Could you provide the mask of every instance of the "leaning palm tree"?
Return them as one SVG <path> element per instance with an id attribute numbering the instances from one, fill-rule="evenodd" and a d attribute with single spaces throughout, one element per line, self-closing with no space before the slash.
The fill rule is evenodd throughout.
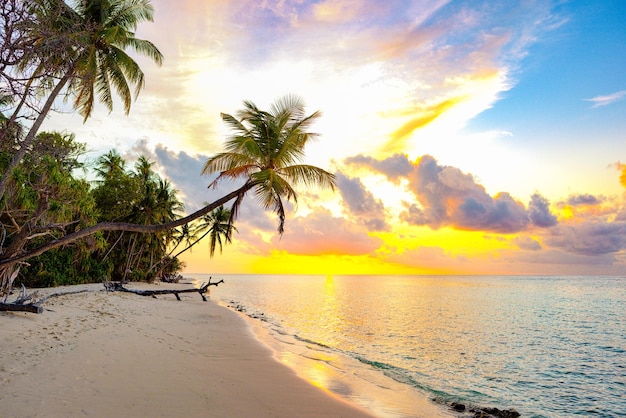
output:
<path id="1" fill-rule="evenodd" d="M 34 44 L 39 45 L 32 57 L 25 57 L 22 66 L 34 65 L 30 61 L 35 60 L 36 70 L 32 77 L 37 77 L 39 72 L 50 72 L 50 66 L 55 68 L 54 74 L 45 76 L 46 83 L 53 86 L 46 100 L 13 158 L 0 179 L 0 200 L 4 194 L 8 178 L 27 151 L 56 99 L 66 87 L 74 99 L 74 107 L 85 120 L 91 115 L 96 97 L 111 111 L 113 106 L 113 90 L 121 97 L 126 113 L 130 110 L 132 99 L 131 85 L 137 95 L 144 86 L 144 75 L 138 64 L 124 50 L 131 49 L 150 58 L 160 65 L 163 58 L 159 50 L 149 41 L 136 38 L 134 32 L 139 22 L 153 20 L 154 9 L 149 0 L 77 0 L 73 8 L 63 0 L 36 0 L 31 11 L 35 16 L 54 15 L 53 19 L 39 19 L 44 22 L 49 22 L 49 27 L 41 28 L 34 26 L 29 36 Z M 64 41 L 61 50 L 56 46 L 61 37 Z M 50 38 L 51 31 L 59 35 Z M 43 57 L 46 53 L 54 57 Z"/>
<path id="2" fill-rule="evenodd" d="M 306 116 L 303 100 L 295 95 L 288 95 L 274 102 L 269 111 L 262 111 L 253 102 L 245 101 L 243 109 L 236 113 L 236 117 L 226 114 L 220 115 L 225 123 L 229 125 L 233 133 L 228 139 L 225 146 L 226 152 L 220 153 L 209 159 L 204 166 L 203 174 L 220 173 L 210 186 L 216 187 L 221 181 L 242 179 L 244 183 L 240 190 L 245 191 L 238 195 L 231 209 L 231 225 L 236 216 L 244 195 L 249 190 L 254 190 L 255 197 L 260 201 L 264 208 L 273 210 L 279 217 L 278 231 L 281 235 L 284 231 L 285 213 L 283 198 L 297 202 L 297 194 L 293 187 L 298 184 L 308 186 L 313 184 L 334 189 L 334 175 L 318 167 L 301 164 L 306 144 L 317 135 L 308 131 L 310 125 L 322 115 L 319 111 Z"/>

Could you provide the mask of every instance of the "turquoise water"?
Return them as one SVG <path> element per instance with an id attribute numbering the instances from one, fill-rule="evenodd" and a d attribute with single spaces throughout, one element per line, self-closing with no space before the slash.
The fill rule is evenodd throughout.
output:
<path id="1" fill-rule="evenodd" d="M 626 407 L 626 278 L 588 277 L 380 276 L 303 276 L 223 275 L 224 283 L 212 290 L 212 298 L 245 311 L 265 330 L 267 342 L 277 350 L 279 358 L 312 382 L 368 408 L 380 417 L 425 416 L 414 399 L 425 396 L 439 401 L 517 410 L 523 417 L 624 416 Z M 209 275 L 189 275 L 200 282 Z M 447 408 L 440 406 L 441 416 L 450 415 Z"/>

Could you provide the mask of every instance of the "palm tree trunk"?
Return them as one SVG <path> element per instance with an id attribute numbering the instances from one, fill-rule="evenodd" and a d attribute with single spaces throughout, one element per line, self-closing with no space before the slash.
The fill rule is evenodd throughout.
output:
<path id="1" fill-rule="evenodd" d="M 182 250 L 172 257 L 173 260 L 185 252 L 190 249 L 203 239 L 203 238 L 211 232 L 209 229 L 207 232 L 206 232 L 199 238 Z"/>
<path id="2" fill-rule="evenodd" d="M 160 269 L 163 270 L 170 264 L 180 255 L 190 249 L 203 239 L 203 238 L 211 232 L 209 229 L 207 232 L 206 232 L 199 238 L 185 248 L 180 251 L 175 255 L 171 257 L 170 258 L 168 263 L 166 264 L 161 265 Z M 149 270 L 149 272 L 153 270 L 156 267 L 160 265 L 163 260 L 166 258 L 162 258 L 158 263 L 153 264 Z"/>
<path id="3" fill-rule="evenodd" d="M 19 103 L 10 117 L 6 122 L 3 128 L 0 132 L 0 141 L 7 141 L 10 130 L 17 118 L 22 107 L 25 103 L 28 96 L 28 93 L 33 82 L 35 78 L 30 78 L 27 82 L 24 88 L 24 92 L 21 98 Z"/>
<path id="4" fill-rule="evenodd" d="M 39 114 L 29 131 L 11 160 L 0 180 L 0 198 L 1 200 L 6 190 L 7 183 L 9 178 L 17 166 L 25 155 L 32 144 L 37 133 L 56 99 L 73 74 L 72 67 L 66 73 L 59 81 L 50 94 Z"/>

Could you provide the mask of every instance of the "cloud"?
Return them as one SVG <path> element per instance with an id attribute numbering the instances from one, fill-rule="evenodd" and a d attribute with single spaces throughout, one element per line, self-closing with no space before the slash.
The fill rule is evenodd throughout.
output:
<path id="1" fill-rule="evenodd" d="M 464 271 L 464 268 L 469 264 L 469 260 L 465 256 L 454 255 L 440 247 L 432 246 L 422 246 L 414 249 L 404 250 L 399 252 L 390 254 L 385 257 L 387 261 L 404 265 L 424 270 L 430 269 L 442 272 L 455 272 Z"/>
<path id="2" fill-rule="evenodd" d="M 626 96 L 626 90 L 622 90 L 612 94 L 594 97 L 589 99 L 584 99 L 585 101 L 589 101 L 594 103 L 592 108 L 595 108 L 605 106 L 621 100 Z"/>
<path id="3" fill-rule="evenodd" d="M 348 0 L 327 0 L 314 4 L 312 7 L 313 16 L 316 21 L 324 23 L 348 23 L 359 17 L 359 15 L 363 15 L 367 5 L 362 1 Z"/>
<path id="4" fill-rule="evenodd" d="M 536 193 L 531 196 L 531 200 L 528 207 L 529 216 L 532 223 L 538 227 L 545 228 L 553 226 L 557 224 L 557 217 L 553 215 L 550 211 L 549 206 L 549 202 L 547 199 Z"/>
<path id="5" fill-rule="evenodd" d="M 587 206 L 592 205 L 590 206 L 601 204 L 603 200 L 593 195 L 587 194 L 573 194 L 566 199 L 566 204 L 572 206 L 583 206 L 581 205 Z"/>
<path id="6" fill-rule="evenodd" d="M 395 183 L 402 177 L 406 177 L 413 169 L 412 165 L 408 160 L 406 155 L 400 154 L 396 154 L 392 156 L 381 160 L 362 155 L 358 155 L 353 157 L 349 157 L 344 160 L 344 163 L 348 165 L 354 165 L 358 167 L 362 167 L 371 168 L 385 175 L 390 180 Z"/>
<path id="7" fill-rule="evenodd" d="M 344 206 L 348 213 L 353 216 L 361 223 L 367 226 L 368 230 L 373 231 L 380 231 L 389 230 L 386 220 L 385 208 L 381 199 L 375 198 L 373 194 L 367 190 L 361 181 L 357 178 L 350 178 L 338 171 L 335 175 L 336 183 L 342 197 Z"/>
<path id="8" fill-rule="evenodd" d="M 626 188 L 626 164 L 623 164 L 619 162 L 618 161 L 615 165 L 617 169 L 621 172 L 619 180 L 620 180 L 620 184 L 625 188 Z"/>
<path id="9" fill-rule="evenodd" d="M 445 225 L 464 230 L 479 230 L 502 233 L 512 233 L 526 230 L 532 225 L 540 227 L 553 226 L 556 220 L 549 212 L 547 200 L 538 195 L 534 195 L 528 211 L 521 202 L 517 201 L 505 192 L 492 196 L 486 193 L 484 187 L 476 183 L 474 177 L 452 166 L 440 166 L 432 156 L 426 155 L 418 159 L 414 166 L 414 170 L 409 177 L 409 188 L 414 193 L 421 208 L 419 212 L 415 204 L 409 205 L 408 212 L 404 216 L 405 220 L 415 220 L 436 229 Z"/>
<path id="10" fill-rule="evenodd" d="M 581 222 L 592 220 L 607 222 L 617 220 L 615 215 L 624 210 L 624 202 L 617 196 L 598 196 L 590 194 L 572 194 L 565 199 L 556 203 L 555 207 L 561 210 L 563 215 L 567 219 L 571 219 Z"/>
<path id="11" fill-rule="evenodd" d="M 559 248 L 571 253 L 583 255 L 598 255 L 616 253 L 626 249 L 626 223 L 622 222 L 605 222 L 598 220 L 592 220 L 568 224 L 561 224 L 549 230 L 544 236 L 543 241 L 545 244 L 553 248 Z"/>
<path id="12" fill-rule="evenodd" d="M 455 98 L 447 99 L 423 109 L 415 110 L 416 116 L 413 117 L 401 127 L 391 134 L 391 139 L 384 145 L 384 149 L 388 152 L 399 152 L 406 149 L 406 142 L 415 130 L 422 128 L 431 123 L 444 113 L 463 101 L 464 97 L 457 97 Z"/>
<path id="13" fill-rule="evenodd" d="M 525 251 L 505 252 L 501 254 L 501 258 L 512 264 L 518 263 L 522 264 L 521 271 L 530 274 L 564 274 L 583 275 L 618 274 L 623 267 L 618 266 L 615 254 L 602 254 L 593 256 L 566 252 L 560 249 L 544 249 L 541 251 Z M 538 265 L 538 268 L 533 268 L 532 265 Z"/>
<path id="14" fill-rule="evenodd" d="M 346 158 L 346 162 L 387 175 L 389 179 L 397 183 L 403 178 L 408 179 L 408 189 L 416 196 L 416 201 L 403 201 L 404 210 L 400 215 L 401 220 L 410 224 L 420 226 L 426 225 L 434 229 L 449 226 L 459 229 L 503 233 L 513 233 L 523 231 L 533 227 L 546 228 L 556 225 L 557 219 L 550 211 L 548 200 L 537 193 L 532 196 L 527 208 L 508 193 L 502 192 L 490 197 L 482 185 L 478 184 L 471 174 L 464 173 L 456 167 L 439 165 L 436 159 L 429 155 L 422 156 L 414 163 L 410 163 L 406 155 L 397 154 L 389 158 L 381 160 L 360 156 Z M 398 167 L 394 170 L 390 168 L 392 164 Z"/>
<path id="15" fill-rule="evenodd" d="M 519 236 L 512 239 L 513 243 L 519 247 L 520 249 L 532 251 L 537 251 L 543 249 L 540 243 L 534 239 L 526 236 Z"/>
<path id="16" fill-rule="evenodd" d="M 418 204 L 406 202 L 402 202 L 406 210 L 400 214 L 400 220 L 401 220 L 409 224 L 419 226 L 428 225 L 430 222 L 424 211 Z"/>
<path id="17" fill-rule="evenodd" d="M 297 217 L 289 222 L 289 226 L 282 237 L 274 236 L 271 240 L 272 246 L 277 249 L 286 251 L 292 254 L 305 255 L 327 255 L 331 254 L 342 255 L 360 255 L 369 254 L 376 250 L 383 242 L 379 239 L 368 235 L 365 229 L 343 218 L 335 217 L 326 209 L 320 208 L 304 217 Z"/>

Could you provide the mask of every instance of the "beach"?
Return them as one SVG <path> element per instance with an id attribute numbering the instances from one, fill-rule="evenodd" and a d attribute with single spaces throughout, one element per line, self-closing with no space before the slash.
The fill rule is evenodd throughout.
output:
<path id="1" fill-rule="evenodd" d="M 242 316 L 210 300 L 206 303 L 195 293 L 180 294 L 181 302 L 173 294 L 154 298 L 119 292 L 106 292 L 101 283 L 40 290 L 41 295 L 66 291 L 87 290 L 85 292 L 51 298 L 45 302 L 43 314 L 0 312 L 0 383 L 0 417 L 56 417 L 79 416 L 108 417 L 294 417 L 366 417 L 371 415 L 296 376 L 295 372 L 274 359 L 272 350 L 259 342 Z M 191 287 L 183 284 L 129 284 L 127 288 L 158 289 Z"/>

